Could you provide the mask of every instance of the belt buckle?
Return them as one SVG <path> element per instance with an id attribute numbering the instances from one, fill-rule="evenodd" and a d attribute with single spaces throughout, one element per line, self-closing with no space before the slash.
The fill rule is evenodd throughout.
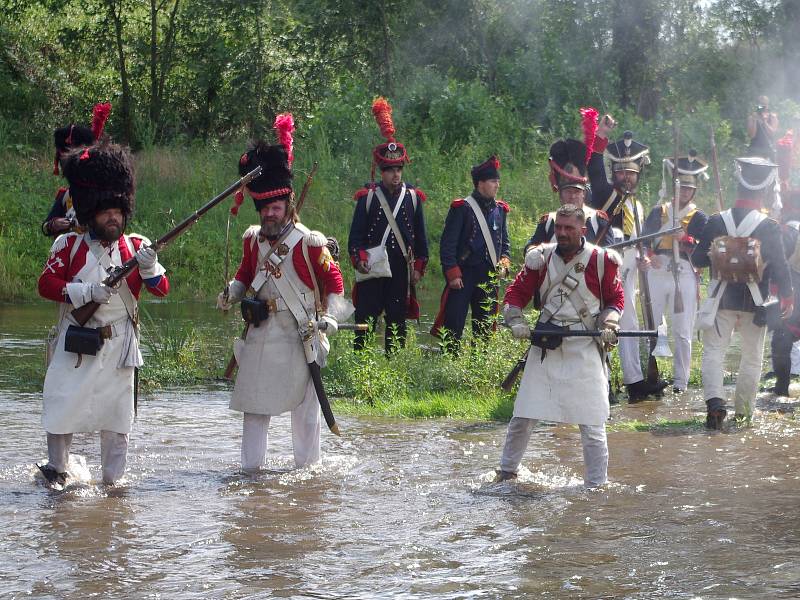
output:
<path id="1" fill-rule="evenodd" d="M 113 333 L 113 329 L 111 325 L 107 325 L 99 328 L 98 329 L 99 334 L 102 339 L 111 339 Z"/>
<path id="2" fill-rule="evenodd" d="M 276 313 L 278 312 L 277 300 L 275 299 L 267 299 L 266 302 L 269 312 Z"/>

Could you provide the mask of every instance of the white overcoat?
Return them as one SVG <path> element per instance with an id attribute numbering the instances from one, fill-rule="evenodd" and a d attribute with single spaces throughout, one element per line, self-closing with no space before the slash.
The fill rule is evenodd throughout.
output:
<path id="1" fill-rule="evenodd" d="M 513 416 L 556 422 L 598 426 L 604 425 L 609 415 L 607 376 L 605 361 L 595 340 L 587 337 L 564 338 L 560 348 L 546 351 L 542 361 L 542 350 L 535 346 L 531 346 L 516 399 Z M 566 296 L 569 288 L 563 287 L 564 294 L 559 294 L 560 284 L 548 294 L 544 307 L 553 313 L 552 322 L 575 329 L 584 329 L 577 311 Z M 600 307 L 599 299 L 588 289 L 585 279 L 585 268 L 594 246 L 586 243 L 583 251 L 571 261 L 570 275 L 578 280 L 578 288 L 575 294 L 583 299 L 589 312 L 595 316 L 599 313 Z M 542 292 L 550 287 L 550 282 L 566 267 L 563 259 L 553 251 L 548 264 L 548 276 L 544 278 L 541 288 Z"/>
<path id="2" fill-rule="evenodd" d="M 250 325 L 244 341 L 238 340 L 235 348 L 239 369 L 230 403 L 230 409 L 242 412 L 265 415 L 279 415 L 295 408 L 302 402 L 309 388 L 310 376 L 304 347 L 298 331 L 298 324 L 291 311 L 286 309 L 285 304 L 279 304 L 279 312 L 270 312 L 269 318 L 257 327 Z M 291 245 L 280 266 L 281 277 L 288 278 L 301 293 L 300 298 L 309 315 L 314 315 L 315 303 L 313 290 L 306 287 L 295 270 L 292 259 L 295 245 Z M 266 281 L 258 291 L 256 297 L 262 300 L 282 300 L 272 276 L 268 276 Z M 269 242 L 258 240 L 259 252 L 262 256 L 269 247 Z M 298 224 L 298 230 L 309 231 Z M 302 239 L 294 242 L 300 244 Z"/>
<path id="3" fill-rule="evenodd" d="M 131 350 L 131 336 L 135 336 L 134 326 L 119 294 L 114 294 L 108 304 L 100 306 L 85 326 L 96 327 L 113 326 L 113 337 L 105 340 L 96 356 L 81 355 L 80 364 L 76 369 L 79 354 L 64 351 L 64 338 L 69 325 L 76 325 L 68 311 L 69 305 L 62 305 L 63 318 L 59 320 L 57 340 L 44 382 L 42 420 L 44 429 L 49 433 L 62 434 L 105 430 L 125 434 L 130 433 L 134 417 L 133 393 L 134 366 L 119 366 L 126 362 L 126 356 Z M 88 252 L 86 263 L 72 281 L 100 282 L 107 276 L 92 253 Z M 113 243 L 110 256 L 114 265 L 121 265 L 117 242 Z M 135 349 L 139 363 L 138 344 Z"/>

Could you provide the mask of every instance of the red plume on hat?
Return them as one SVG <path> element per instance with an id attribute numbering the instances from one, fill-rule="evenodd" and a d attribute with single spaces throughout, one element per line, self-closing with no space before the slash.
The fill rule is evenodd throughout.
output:
<path id="1" fill-rule="evenodd" d="M 295 126 L 292 114 L 287 112 L 279 114 L 275 117 L 274 125 L 279 143 L 283 146 L 286 152 L 290 169 L 294 159 L 293 152 L 293 133 L 295 130 Z"/>
<path id="2" fill-rule="evenodd" d="M 112 106 L 109 102 L 104 103 L 98 103 L 93 108 L 91 129 L 95 141 L 99 140 L 103 132 L 107 120 L 110 114 Z"/>
<path id="3" fill-rule="evenodd" d="M 382 136 L 389 142 L 394 142 L 395 129 L 392 117 L 392 108 L 388 101 L 383 97 L 379 97 L 372 103 L 372 112 L 379 127 Z"/>
<path id="4" fill-rule="evenodd" d="M 595 108 L 591 107 L 580 108 L 581 119 L 584 138 L 584 144 L 586 147 L 585 163 L 588 164 L 594 148 L 594 143 L 598 126 L 598 119 L 599 113 Z"/>

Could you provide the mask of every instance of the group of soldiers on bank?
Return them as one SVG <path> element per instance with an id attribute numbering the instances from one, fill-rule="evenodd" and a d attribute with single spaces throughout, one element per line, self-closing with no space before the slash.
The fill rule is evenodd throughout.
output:
<path id="1" fill-rule="evenodd" d="M 664 160 L 665 170 L 676 185 L 675 199 L 658 204 L 647 215 L 636 193 L 642 170 L 650 162 L 649 149 L 627 132 L 618 141 L 608 142 L 615 121 L 584 108 L 584 140 L 559 140 L 550 147 L 550 181 L 562 207 L 543 216 L 525 248 L 524 264 L 499 302 L 498 279 L 510 274 L 509 205 L 497 198 L 501 165 L 496 155 L 472 168 L 473 192 L 451 203 L 440 242 L 441 265 L 446 283 L 433 329 L 447 351 L 457 352 L 470 309 L 474 336 L 487 336 L 500 309 L 514 337 L 532 340 L 502 455 L 498 480 L 514 479 L 533 427 L 539 419 L 580 425 L 588 485 L 602 485 L 607 479 L 608 451 L 604 426 L 609 414 L 608 351 L 618 344 L 629 402 L 660 395 L 670 383 L 643 374 L 637 337 L 617 337 L 618 330 L 638 330 L 639 273 L 646 273 L 654 324 L 669 311 L 675 343 L 673 388 L 678 393 L 688 386 L 694 323 L 704 331 L 703 376 L 708 428 L 720 428 L 727 414 L 722 385 L 722 362 L 734 328 L 742 335 L 742 355 L 735 396 L 735 416 L 750 418 L 760 374 L 767 317 L 777 327 L 773 345 L 779 392 L 788 393 L 788 354 L 800 331 L 791 317 L 795 300 L 789 265 L 798 262 L 796 218 L 800 207 L 785 203 L 783 227 L 763 213 L 777 176 L 775 163 L 755 157 L 736 159 L 737 196 L 734 208 L 708 218 L 693 202 L 698 183 L 709 167 L 694 154 Z M 405 343 L 406 319 L 420 316 L 414 288 L 426 272 L 428 249 L 423 207 L 427 195 L 402 179 L 409 153 L 395 137 L 390 104 L 380 97 L 372 110 L 385 141 L 373 148 L 372 163 L 380 175 L 357 192 L 347 249 L 356 275 L 351 304 L 345 297 L 336 241 L 301 225 L 292 182 L 292 118 L 287 113 L 276 118 L 277 143 L 253 142 L 238 161 L 241 176 L 261 167 L 261 174 L 245 185 L 261 221 L 244 232 L 242 264 L 217 301 L 223 311 L 240 302 L 247 327 L 233 349 L 239 367 L 230 406 L 243 414 L 241 467 L 248 472 L 266 465 L 269 418 L 290 411 L 295 462 L 300 467 L 319 460 L 321 391 L 317 374 L 328 358 L 329 338 L 354 311 L 356 323 L 374 326 L 382 313 L 386 323 L 386 353 Z M 50 346 L 52 354 L 45 382 L 43 421 L 47 436 L 49 461 L 40 468 L 50 483 L 65 483 L 72 432 L 100 430 L 103 482 L 114 483 L 124 472 L 128 439 L 134 416 L 135 372 L 143 362 L 138 346 L 137 302 L 142 286 L 160 297 L 170 290 L 165 271 L 146 237 L 123 233 L 134 209 L 134 177 L 128 150 L 100 138 L 103 127 L 96 122 L 91 130 L 74 125 L 56 131 L 57 158 L 69 185 L 60 191 L 42 231 L 57 236 L 39 282 L 40 294 L 60 304 L 59 321 Z M 140 267 L 116 289 L 102 284 L 110 267 L 135 255 Z M 523 311 L 531 301 L 540 312 L 537 325 L 560 331 L 557 343 L 533 334 Z M 698 310 L 698 270 L 713 265 L 709 297 Z M 78 328 L 69 311 L 92 301 L 100 305 L 89 321 Z M 604 246 L 666 231 L 619 253 Z M 356 331 L 355 349 L 364 348 L 366 331 Z M 684 311 L 670 310 L 676 293 L 682 297 Z M 594 337 L 571 337 L 569 331 L 593 331 Z M 97 338 L 96 347 L 86 350 L 86 336 Z"/>

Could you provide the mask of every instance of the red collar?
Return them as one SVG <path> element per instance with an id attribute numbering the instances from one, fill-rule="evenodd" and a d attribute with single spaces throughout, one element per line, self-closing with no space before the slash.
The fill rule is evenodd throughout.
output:
<path id="1" fill-rule="evenodd" d="M 736 199 L 734 206 L 736 208 L 743 208 L 751 210 L 760 210 L 762 207 L 762 203 L 760 199 Z"/>

